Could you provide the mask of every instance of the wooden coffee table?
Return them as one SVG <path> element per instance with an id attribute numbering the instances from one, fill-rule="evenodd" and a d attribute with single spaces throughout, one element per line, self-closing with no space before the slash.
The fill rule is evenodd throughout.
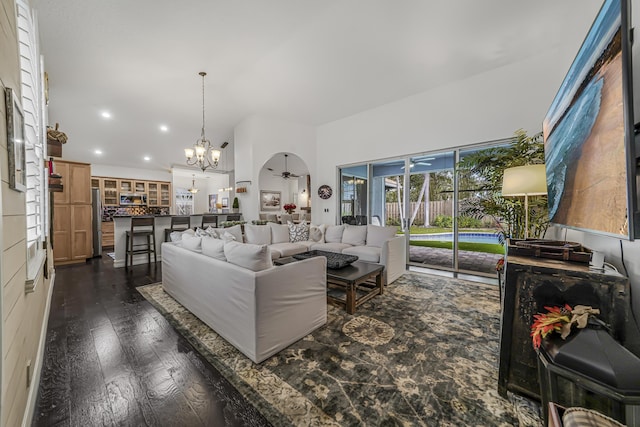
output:
<path id="1" fill-rule="evenodd" d="M 348 314 L 354 314 L 357 307 L 374 297 L 383 294 L 384 290 L 384 276 L 383 274 L 384 266 L 379 264 L 356 261 L 349 266 L 338 269 L 327 269 L 327 283 L 328 293 L 327 300 L 330 304 L 345 308 Z M 341 298 L 341 292 L 336 292 L 336 290 L 345 292 L 345 299 Z"/>

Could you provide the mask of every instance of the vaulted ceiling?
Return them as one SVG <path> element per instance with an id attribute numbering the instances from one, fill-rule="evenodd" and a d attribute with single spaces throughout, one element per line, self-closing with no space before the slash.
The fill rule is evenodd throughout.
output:
<path id="1" fill-rule="evenodd" d="M 206 132 L 215 145 L 232 140 L 234 126 L 245 117 L 255 114 L 313 125 L 319 125 L 528 58 L 560 45 L 568 31 L 585 34 L 602 1 L 598 0 L 546 0 L 532 1 L 484 0 L 429 1 L 419 0 L 268 0 L 215 1 L 195 0 L 31 0 L 37 10 L 45 65 L 49 78 L 49 122 L 58 122 L 70 138 L 64 149 L 65 158 L 93 163 L 159 169 L 183 164 L 183 148 L 192 144 L 201 134 L 201 71 L 206 71 Z M 112 114 L 108 120 L 101 116 L 103 110 Z M 168 127 L 167 133 L 160 130 L 161 124 Z"/>

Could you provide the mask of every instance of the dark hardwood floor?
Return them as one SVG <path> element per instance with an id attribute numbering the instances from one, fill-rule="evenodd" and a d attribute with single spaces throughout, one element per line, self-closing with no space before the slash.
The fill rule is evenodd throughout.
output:
<path id="1" fill-rule="evenodd" d="M 106 254 L 81 265 L 57 267 L 47 333 L 45 354 L 33 426 L 109 426 L 113 425 L 150 426 L 264 426 L 269 424 L 220 374 L 136 291 L 134 287 L 161 281 L 161 264 L 135 266 L 128 271 L 113 268 L 111 259 Z"/>

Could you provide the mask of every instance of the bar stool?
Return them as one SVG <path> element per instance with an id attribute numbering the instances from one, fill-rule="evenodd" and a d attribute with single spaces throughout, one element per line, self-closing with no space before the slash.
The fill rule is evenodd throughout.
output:
<path id="1" fill-rule="evenodd" d="M 185 230 L 189 228 L 190 226 L 190 217 L 187 215 L 183 215 L 179 216 L 172 216 L 171 218 L 171 222 L 170 227 L 172 231 L 181 230 Z"/>
<path id="2" fill-rule="evenodd" d="M 204 229 L 209 226 L 216 228 L 217 228 L 217 220 L 218 216 L 217 215 L 213 215 L 203 214 L 202 219 L 201 228 Z"/>
<path id="3" fill-rule="evenodd" d="M 241 215 L 239 214 L 228 214 L 226 220 L 229 221 L 240 221 Z"/>
<path id="4" fill-rule="evenodd" d="M 126 232 L 126 243 L 125 268 L 128 268 L 129 264 L 133 265 L 133 254 L 147 253 L 148 257 L 148 263 L 151 264 L 151 253 L 154 253 L 154 262 L 157 262 L 155 231 L 155 218 L 142 216 L 143 217 L 131 217 L 131 229 Z M 134 241 L 136 237 L 146 237 L 146 243 L 135 243 Z"/>
<path id="5" fill-rule="evenodd" d="M 182 231 L 186 230 L 190 228 L 190 217 L 187 215 L 180 216 L 172 216 L 171 219 L 170 228 L 165 229 L 164 241 L 166 242 L 170 241 L 169 235 L 170 237 L 171 232 L 176 231 Z"/>

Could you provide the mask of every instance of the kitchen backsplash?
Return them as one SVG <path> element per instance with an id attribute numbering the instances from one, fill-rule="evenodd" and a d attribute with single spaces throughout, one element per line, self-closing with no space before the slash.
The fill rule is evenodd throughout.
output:
<path id="1" fill-rule="evenodd" d="M 113 217 L 117 215 L 169 215 L 169 208 L 165 207 L 158 207 L 136 206 L 132 206 L 128 207 L 103 207 L 102 216 L 102 221 L 113 221 Z"/>

